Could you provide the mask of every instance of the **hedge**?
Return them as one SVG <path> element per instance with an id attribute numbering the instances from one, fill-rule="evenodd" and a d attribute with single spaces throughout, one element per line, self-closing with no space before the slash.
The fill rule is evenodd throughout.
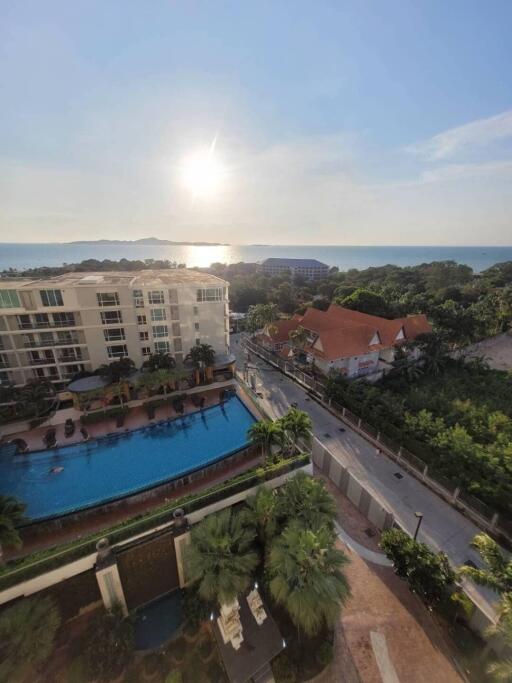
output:
<path id="1" fill-rule="evenodd" d="M 116 418 L 120 416 L 125 416 L 129 413 L 129 408 L 124 406 L 115 406 L 115 407 L 93 412 L 91 413 L 85 414 L 80 417 L 80 420 L 83 425 L 88 425 L 97 423 L 106 419 L 112 418 Z"/>
<path id="2" fill-rule="evenodd" d="M 303 466 L 311 461 L 309 454 L 303 454 L 271 465 L 250 470 L 229 481 L 218 484 L 202 493 L 192 494 L 170 502 L 164 507 L 130 519 L 112 528 L 103 530 L 83 540 L 38 552 L 7 564 L 0 572 L 0 591 L 7 588 L 96 552 L 96 544 L 99 539 L 107 536 L 112 545 L 162 524 L 172 521 L 174 511 L 179 508 L 184 509 L 185 513 L 189 513 Z"/>

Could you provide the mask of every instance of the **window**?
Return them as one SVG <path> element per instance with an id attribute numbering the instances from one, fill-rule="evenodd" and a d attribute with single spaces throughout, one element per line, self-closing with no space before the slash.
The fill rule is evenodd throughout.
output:
<path id="1" fill-rule="evenodd" d="M 166 312 L 164 308 L 158 308 L 156 309 L 152 309 L 151 312 L 151 320 L 154 321 L 161 321 L 166 320 Z"/>
<path id="2" fill-rule="evenodd" d="M 128 356 L 128 352 L 126 344 L 122 344 L 118 345 L 107 346 L 107 354 L 110 359 L 115 358 L 120 358 Z"/>
<path id="3" fill-rule="evenodd" d="M 11 308 L 20 307 L 20 303 L 18 295 L 16 291 L 12 290 L 0 290 L 0 308 Z"/>
<path id="4" fill-rule="evenodd" d="M 125 333 L 124 328 L 112 328 L 104 331 L 104 337 L 106 342 L 115 341 L 120 341 L 125 340 Z"/>
<path id="5" fill-rule="evenodd" d="M 54 326 L 64 327 L 75 326 L 75 318 L 73 313 L 53 313 L 53 322 Z"/>
<path id="6" fill-rule="evenodd" d="M 199 307 L 195 306 L 193 308 L 193 313 L 195 316 L 199 315 Z"/>
<path id="7" fill-rule="evenodd" d="M 149 347 L 142 347 L 141 351 L 143 356 L 150 356 L 151 354 L 151 348 Z"/>
<path id="8" fill-rule="evenodd" d="M 195 322 L 194 325 L 195 330 L 198 331 L 199 331 L 199 322 Z"/>
<path id="9" fill-rule="evenodd" d="M 118 311 L 113 311 L 101 312 L 101 318 L 102 324 L 107 325 L 117 324 L 122 323 L 122 316 L 121 311 L 117 310 Z"/>
<path id="10" fill-rule="evenodd" d="M 117 292 L 109 292 L 107 293 L 97 293 L 97 297 L 98 305 L 102 307 L 107 307 L 118 306 L 120 302 L 119 301 L 119 296 Z"/>
<path id="11" fill-rule="evenodd" d="M 201 342 L 200 338 L 196 338 L 195 341 L 195 345 L 198 346 L 202 343 Z"/>
<path id="12" fill-rule="evenodd" d="M 168 335 L 168 329 L 167 325 L 158 325 L 152 327 L 152 331 L 153 335 L 154 338 L 165 337 L 169 336 Z"/>
<path id="13" fill-rule="evenodd" d="M 154 348 L 156 353 L 169 353 L 170 351 L 170 345 L 168 341 L 158 341 L 154 343 Z"/>
<path id="14" fill-rule="evenodd" d="M 179 307 L 175 305 L 171 305 L 170 309 L 171 311 L 171 319 L 175 320 L 179 320 Z"/>
<path id="15" fill-rule="evenodd" d="M 61 290 L 40 290 L 40 294 L 43 306 L 63 306 L 64 304 Z"/>
<path id="16" fill-rule="evenodd" d="M 144 307 L 143 291 L 141 290 L 133 290 L 133 295 L 134 303 L 135 307 Z"/>
<path id="17" fill-rule="evenodd" d="M 148 300 L 149 304 L 163 304 L 164 302 L 164 292 L 162 291 L 152 291 L 148 292 Z"/>
<path id="18" fill-rule="evenodd" d="M 137 315 L 137 324 L 140 325 L 146 325 L 147 323 L 147 318 L 145 314 L 140 314 L 142 315 Z"/>
<path id="19" fill-rule="evenodd" d="M 73 334 L 72 333 L 68 331 L 64 332 L 59 331 L 58 333 L 57 331 L 57 342 L 60 344 L 73 343 L 77 343 L 77 338 L 73 336 Z"/>
<path id="20" fill-rule="evenodd" d="M 204 289 L 197 289 L 197 302 L 205 302 L 222 301 L 223 297 L 223 288 L 208 288 Z"/>
<path id="21" fill-rule="evenodd" d="M 141 331 L 143 332 L 139 332 L 139 340 L 142 341 L 148 341 L 149 337 L 148 331 Z"/>
<path id="22" fill-rule="evenodd" d="M 23 315 L 18 315 L 17 318 L 18 325 L 20 329 L 30 329 L 33 327 L 32 322 L 29 315 L 25 314 L 21 314 Z"/>

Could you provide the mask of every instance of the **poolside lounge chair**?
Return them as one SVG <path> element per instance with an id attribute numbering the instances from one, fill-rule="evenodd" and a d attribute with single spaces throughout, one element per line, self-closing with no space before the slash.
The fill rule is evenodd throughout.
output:
<path id="1" fill-rule="evenodd" d="M 74 434 L 75 430 L 75 425 L 74 421 L 70 418 L 68 418 L 65 423 L 64 432 L 66 438 L 70 437 Z"/>
<path id="2" fill-rule="evenodd" d="M 17 450 L 16 449 L 16 453 L 21 454 L 28 452 L 28 446 L 26 442 L 22 439 L 20 438 L 15 438 L 17 439 L 13 439 L 11 443 L 15 445 Z"/>
<path id="3" fill-rule="evenodd" d="M 121 414 L 116 417 L 116 428 L 119 428 L 123 426 L 124 425 L 125 415 L 123 414 Z"/>
<path id="4" fill-rule="evenodd" d="M 84 440 L 87 441 L 89 438 L 89 434 L 86 428 L 85 427 L 81 427 L 80 432 Z"/>
<path id="5" fill-rule="evenodd" d="M 47 431 L 43 438 L 43 441 L 46 448 L 51 448 L 55 446 L 56 444 L 56 432 L 55 428 L 51 428 L 51 429 Z"/>

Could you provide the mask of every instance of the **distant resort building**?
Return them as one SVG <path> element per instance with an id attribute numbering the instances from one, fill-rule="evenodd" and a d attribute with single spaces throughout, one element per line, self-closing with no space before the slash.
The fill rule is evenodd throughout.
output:
<path id="1" fill-rule="evenodd" d="M 219 358 L 229 352 L 228 282 L 210 274 L 179 268 L 179 269 L 107 272 L 71 273 L 44 279 L 0 279 L 0 384 L 22 385 L 31 380 L 43 379 L 51 382 L 60 390 L 78 373 L 90 372 L 117 359 L 130 357 L 138 368 L 151 353 L 159 352 L 172 355 L 179 364 L 194 345 L 205 343 L 211 345 Z"/>
<path id="2" fill-rule="evenodd" d="M 269 275 L 279 275 L 291 273 L 292 277 L 301 276 L 309 280 L 315 280 L 327 277 L 329 270 L 329 266 L 315 259 L 270 258 L 262 262 L 262 271 Z"/>
<path id="3" fill-rule="evenodd" d="M 419 334 L 430 333 L 432 328 L 424 313 L 391 320 L 354 311 L 331 303 L 327 311 L 323 311 L 313 308 L 308 308 L 303 316 L 295 315 L 292 319 L 279 321 L 268 327 L 259 336 L 258 340 L 261 344 L 285 358 L 291 358 L 294 354 L 293 345 L 290 341 L 290 333 L 301 327 L 308 333 L 305 343 L 301 345 L 300 352 L 305 355 L 308 363 L 315 364 L 317 368 L 326 374 L 334 369 L 351 378 L 370 374 L 380 371 L 381 364 L 388 364 L 394 360 L 396 348 L 408 341 L 415 339 Z"/>

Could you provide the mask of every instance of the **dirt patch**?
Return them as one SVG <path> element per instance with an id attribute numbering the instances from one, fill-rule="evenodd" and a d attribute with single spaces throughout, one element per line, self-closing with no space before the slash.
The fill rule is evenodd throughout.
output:
<path id="1" fill-rule="evenodd" d="M 512 369 L 512 334 L 505 333 L 494 337 L 483 340 L 469 347 L 464 350 L 466 357 L 483 357 L 492 369 L 508 371 Z"/>

